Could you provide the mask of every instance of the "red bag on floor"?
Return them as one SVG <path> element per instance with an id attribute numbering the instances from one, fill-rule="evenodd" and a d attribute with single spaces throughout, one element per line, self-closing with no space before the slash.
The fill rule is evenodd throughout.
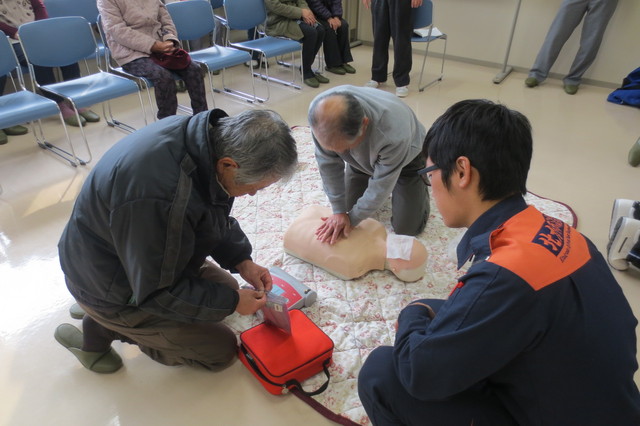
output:
<path id="1" fill-rule="evenodd" d="M 310 396 L 316 395 L 327 389 L 330 376 L 328 371 L 334 347 L 333 341 L 314 323 L 300 310 L 295 309 L 290 311 L 291 329 L 291 335 L 271 325 L 263 323 L 245 331 L 240 336 L 239 359 L 270 393 L 276 395 L 288 393 L 289 389 L 296 388 L 300 389 L 303 394 Z M 327 375 L 327 381 L 318 389 L 314 391 L 304 391 L 299 383 L 322 371 Z"/>

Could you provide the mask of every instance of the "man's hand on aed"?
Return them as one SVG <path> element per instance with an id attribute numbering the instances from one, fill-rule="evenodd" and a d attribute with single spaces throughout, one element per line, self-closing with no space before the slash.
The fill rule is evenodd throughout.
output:
<path id="1" fill-rule="evenodd" d="M 235 311 L 242 315 L 251 315 L 255 313 L 260 309 L 266 305 L 267 299 L 266 295 L 264 291 L 258 291 L 250 289 L 238 289 L 239 297 L 238 303 Z"/>
<path id="2" fill-rule="evenodd" d="M 321 218 L 323 223 L 315 232 L 317 239 L 322 242 L 326 242 L 333 246 L 341 237 L 347 238 L 351 230 L 351 223 L 348 214 L 344 213 L 340 213 L 338 214 L 334 214 L 329 217 L 325 217 Z"/>
<path id="3" fill-rule="evenodd" d="M 271 275 L 268 269 L 257 264 L 250 260 L 246 260 L 235 266 L 235 268 L 243 279 L 257 290 L 270 291 L 272 288 L 272 280 Z"/>

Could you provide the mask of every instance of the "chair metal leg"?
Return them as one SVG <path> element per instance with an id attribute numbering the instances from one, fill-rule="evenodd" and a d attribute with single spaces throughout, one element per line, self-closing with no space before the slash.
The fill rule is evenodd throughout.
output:
<path id="1" fill-rule="evenodd" d="M 37 127 L 34 121 L 30 123 L 32 131 L 36 139 L 37 144 L 43 149 L 45 149 L 49 151 L 70 163 L 71 167 L 76 167 L 79 165 L 85 165 L 86 163 L 77 156 L 69 135 L 62 113 L 59 113 L 59 117 L 63 127 L 67 141 L 70 147 L 71 153 L 47 141 L 42 128 L 41 120 L 37 120 Z"/>
<path id="2" fill-rule="evenodd" d="M 426 88 L 436 83 L 441 81 L 443 78 L 444 63 L 445 59 L 447 44 L 447 38 L 443 37 L 445 45 L 442 57 L 441 68 L 440 75 L 439 76 L 423 86 L 421 86 L 424 72 L 424 69 L 429 49 L 430 42 L 426 43 L 425 53 L 423 59 L 421 71 L 418 85 L 419 89 L 419 92 L 423 92 Z"/>
<path id="3" fill-rule="evenodd" d="M 295 84 L 295 66 L 291 66 L 292 74 L 292 81 L 287 81 L 283 80 L 273 77 L 269 76 L 268 71 L 268 65 L 265 69 L 265 74 L 258 73 L 254 73 L 254 77 L 259 77 L 262 79 L 267 81 L 267 87 L 269 82 L 275 82 L 290 87 L 300 90 L 302 86 Z M 292 52 L 292 64 L 295 64 L 295 53 Z"/>

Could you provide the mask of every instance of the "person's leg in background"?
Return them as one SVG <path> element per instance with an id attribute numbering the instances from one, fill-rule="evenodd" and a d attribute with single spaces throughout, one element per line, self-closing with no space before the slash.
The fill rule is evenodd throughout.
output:
<path id="1" fill-rule="evenodd" d="M 0 145 L 4 145 L 4 144 L 8 143 L 8 136 L 21 135 L 28 133 L 28 128 L 24 126 L 20 125 L 16 125 L 6 128 L 0 130 Z M 0 94 L 4 93 L 4 91 L 7 79 L 6 75 L 0 77 Z"/>
<path id="2" fill-rule="evenodd" d="M 550 69 L 555 62 L 562 48 L 577 26 L 578 26 L 586 12 L 588 4 L 590 0 L 564 0 L 559 9 L 551 25 L 540 50 L 529 73 L 525 83 L 528 87 L 535 87 L 547 78 Z"/>
<path id="3" fill-rule="evenodd" d="M 573 87 L 567 88 L 567 86 L 575 86 L 577 92 L 577 87 L 580 83 L 583 75 L 595 60 L 601 44 L 607 26 L 617 7 L 618 0 L 591 0 L 584 19 L 581 33 L 580 46 L 569 72 L 563 80 L 567 93 L 574 94 Z"/>
<path id="4" fill-rule="evenodd" d="M 396 94 L 400 97 L 405 97 L 408 93 L 408 86 L 410 82 L 410 73 L 412 66 L 412 51 L 411 38 L 413 30 L 413 24 L 411 2 L 408 0 L 391 0 L 389 11 L 390 32 L 393 42 L 394 56 L 393 77 L 396 88 Z"/>
<path id="5" fill-rule="evenodd" d="M 349 37 L 350 37 L 349 25 L 347 21 L 341 18 L 341 26 L 337 30 L 337 38 L 338 50 L 340 53 L 342 60 L 342 66 L 347 73 L 351 74 L 355 73 L 355 70 L 349 63 L 353 61 Z"/>
<path id="6" fill-rule="evenodd" d="M 122 68 L 127 72 L 134 75 L 146 78 L 153 83 L 156 102 L 158 109 L 157 118 L 160 119 L 176 114 L 178 104 L 177 97 L 177 91 L 174 78 L 172 73 L 166 69 L 156 64 L 150 58 L 140 58 L 123 65 Z"/>
<path id="7" fill-rule="evenodd" d="M 320 25 L 312 26 L 300 21 L 299 26 L 303 33 L 303 37 L 301 41 L 302 45 L 302 71 L 304 83 L 311 87 L 315 88 L 319 87 L 319 83 L 329 83 L 329 79 L 317 73 L 312 70 L 312 65 L 321 46 L 325 35 L 324 28 Z"/>
<path id="8" fill-rule="evenodd" d="M 200 112 L 205 111 L 208 109 L 202 68 L 197 64 L 193 62 L 185 69 L 175 71 L 185 83 L 188 92 L 190 97 L 192 110 L 194 115 Z"/>
<path id="9" fill-rule="evenodd" d="M 371 0 L 372 23 L 374 40 L 373 43 L 373 49 L 371 73 L 371 81 L 365 85 L 369 87 L 377 87 L 379 84 L 387 81 L 389 53 L 389 46 L 391 34 L 390 23 L 389 1 L 394 0 Z"/>

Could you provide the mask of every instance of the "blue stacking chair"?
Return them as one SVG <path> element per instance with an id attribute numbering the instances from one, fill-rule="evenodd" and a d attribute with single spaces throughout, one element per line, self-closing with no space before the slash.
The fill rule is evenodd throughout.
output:
<path id="1" fill-rule="evenodd" d="M 426 43 L 425 53 L 424 54 L 418 86 L 420 92 L 431 85 L 442 80 L 443 76 L 444 65 L 447 43 L 447 35 L 443 33 L 441 34 L 432 34 L 433 28 L 433 5 L 431 0 L 423 0 L 422 5 L 417 8 L 412 9 L 414 24 L 413 26 L 414 30 L 419 29 L 428 31 L 425 36 L 419 36 L 414 32 L 411 41 L 417 43 Z M 438 77 L 423 86 L 422 85 L 422 80 L 426 61 L 429 49 L 430 43 L 436 40 L 444 40 L 444 51 L 442 55 L 442 61 L 440 73 Z"/>
<path id="2" fill-rule="evenodd" d="M 265 74 L 254 73 L 254 76 L 261 77 L 267 81 L 267 89 L 269 90 L 269 80 L 298 89 L 300 89 L 299 85 L 295 84 L 296 76 L 296 66 L 291 66 L 292 77 L 291 81 L 285 81 L 269 76 L 269 69 L 266 65 L 268 59 L 274 57 L 290 54 L 292 59 L 291 64 L 295 64 L 295 53 L 299 52 L 301 57 L 302 46 L 300 42 L 286 38 L 274 37 L 263 35 L 262 37 L 251 40 L 240 42 L 229 42 L 229 46 L 252 52 L 258 52 L 260 55 L 260 63 L 259 67 L 262 68 L 264 62 Z M 264 0 L 224 0 L 224 6 L 228 29 L 235 30 L 243 30 L 256 29 L 266 21 L 267 15 Z M 271 94 L 268 92 L 267 100 Z"/>
<path id="3" fill-rule="evenodd" d="M 5 128 L 29 122 L 37 143 L 41 148 L 46 149 L 66 160 L 75 167 L 79 162 L 76 156 L 61 113 L 56 102 L 52 100 L 27 90 L 24 83 L 24 79 L 18 60 L 7 36 L 0 34 L 0 76 L 7 76 L 13 80 L 16 92 L 0 96 L 0 128 Z M 52 144 L 45 139 L 40 119 L 58 114 L 68 142 L 71 148 L 71 153 Z M 11 75 L 14 70 L 18 84 Z"/>
<path id="4" fill-rule="evenodd" d="M 44 3 L 45 7 L 50 18 L 72 16 L 83 16 L 96 30 L 97 22 L 97 18 L 99 13 L 96 0 L 45 0 Z M 98 47 L 96 53 L 89 56 L 89 59 L 98 59 L 104 55 L 104 50 L 105 48 L 102 40 L 97 40 L 97 45 Z"/>
<path id="5" fill-rule="evenodd" d="M 42 85 L 34 78 L 35 85 L 42 91 L 60 96 L 66 100 L 74 107 L 78 121 L 80 122 L 78 108 L 88 107 L 97 103 L 103 103 L 103 114 L 108 125 L 132 133 L 135 128 L 114 118 L 111 109 L 110 100 L 130 94 L 137 94 L 146 125 L 146 116 L 138 85 L 133 81 L 99 69 L 97 73 L 90 74 L 86 59 L 91 53 L 96 51 L 96 40 L 89 22 L 81 16 L 52 18 L 26 23 L 19 27 L 18 34 L 32 74 L 34 65 L 48 67 L 59 67 L 78 62 L 84 62 L 88 75 L 71 80 L 46 85 Z M 92 156 L 84 130 L 81 125 L 80 130 L 89 156 L 85 163 L 91 161 Z"/>
<path id="6" fill-rule="evenodd" d="M 189 52 L 192 59 L 206 67 L 211 92 L 213 100 L 216 91 L 211 74 L 214 71 L 222 70 L 222 88 L 225 93 L 253 102 L 258 101 L 263 102 L 262 98 L 257 98 L 253 78 L 251 78 L 252 90 L 252 95 L 225 87 L 224 80 L 225 68 L 244 64 L 251 61 L 251 55 L 246 51 L 217 45 L 211 36 L 211 47 Z M 211 3 L 205 0 L 193 0 L 170 3 L 166 6 L 176 28 L 180 40 L 197 40 L 215 31 L 215 20 Z M 250 65 L 249 76 L 253 76 L 253 67 Z"/>

